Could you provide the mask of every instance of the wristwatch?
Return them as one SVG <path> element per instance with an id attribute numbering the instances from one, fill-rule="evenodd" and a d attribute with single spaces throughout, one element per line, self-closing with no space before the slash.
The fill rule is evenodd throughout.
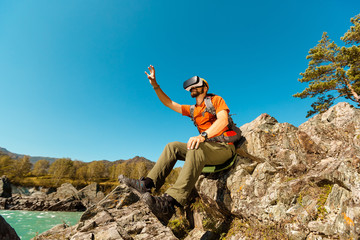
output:
<path id="1" fill-rule="evenodd" d="M 200 134 L 200 135 L 205 138 L 206 141 L 208 139 L 208 135 L 206 131 L 205 131 Z"/>

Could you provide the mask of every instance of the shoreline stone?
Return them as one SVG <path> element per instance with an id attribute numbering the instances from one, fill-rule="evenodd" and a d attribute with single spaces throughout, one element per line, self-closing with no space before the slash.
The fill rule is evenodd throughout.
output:
<path id="1" fill-rule="evenodd" d="M 6 198 L 0 197 L 0 209 L 7 210 L 18 210 L 41 211 L 84 211 L 88 208 L 94 205 L 98 202 L 104 197 L 104 193 L 100 190 L 98 184 L 96 183 L 91 184 L 78 191 L 78 190 L 69 183 L 65 183 L 55 190 L 56 191 L 50 189 L 50 191 L 38 191 L 32 188 L 31 190 L 23 193 L 24 194 L 19 193 L 13 194 Z"/>
<path id="2" fill-rule="evenodd" d="M 4 218 L 0 215 L 0 240 L 20 240 L 20 239 L 15 230 L 8 224 Z"/>

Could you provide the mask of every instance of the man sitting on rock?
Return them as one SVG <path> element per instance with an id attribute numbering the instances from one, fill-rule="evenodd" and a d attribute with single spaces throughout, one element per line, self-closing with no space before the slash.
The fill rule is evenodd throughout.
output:
<path id="1" fill-rule="evenodd" d="M 144 194 L 143 198 L 153 212 L 163 223 L 167 223 L 175 211 L 175 206 L 184 206 L 202 170 L 205 165 L 218 165 L 224 163 L 235 154 L 235 148 L 233 142 L 241 137 L 239 132 L 232 130 L 229 124 L 229 109 L 223 99 L 219 96 L 208 94 L 209 85 L 205 80 L 196 76 L 184 82 L 184 88 L 188 91 L 190 91 L 191 97 L 196 99 L 196 105 L 181 105 L 171 100 L 161 89 L 156 80 L 154 67 L 151 64 L 149 68 L 150 74 L 145 72 L 152 86 L 161 102 L 166 106 L 175 111 L 189 117 L 193 120 L 199 131 L 200 135 L 190 137 L 187 143 L 177 142 L 168 143 L 155 165 L 145 178 L 137 180 L 127 178 L 121 175 L 119 177 L 119 181 L 122 182 Z M 186 160 L 174 185 L 168 189 L 164 195 L 159 197 L 150 194 L 152 188 L 160 188 L 173 168 L 177 160 Z M 208 105 L 212 105 L 213 112 Z"/>

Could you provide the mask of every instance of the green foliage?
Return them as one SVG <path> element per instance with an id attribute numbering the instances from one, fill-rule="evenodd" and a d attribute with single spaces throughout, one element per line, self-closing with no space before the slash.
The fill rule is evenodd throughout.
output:
<path id="1" fill-rule="evenodd" d="M 56 185 L 59 183 L 62 178 L 69 177 L 69 178 L 72 177 L 73 173 L 73 162 L 71 159 L 67 158 L 60 158 L 62 159 L 57 159 L 56 161 L 52 163 L 49 169 L 49 173 L 53 176 Z"/>
<path id="2" fill-rule="evenodd" d="M 202 202 L 200 198 L 196 198 L 195 202 L 192 203 L 191 206 L 190 205 L 192 211 L 204 212 L 205 210 L 205 206 L 203 202 Z"/>
<path id="3" fill-rule="evenodd" d="M 110 179 L 117 180 L 117 177 L 121 174 L 134 179 L 138 179 L 138 178 L 146 176 L 150 169 L 147 167 L 146 163 L 142 162 L 134 162 L 130 163 L 124 162 L 123 163 L 119 163 L 114 165 L 110 167 Z"/>
<path id="4" fill-rule="evenodd" d="M 15 172 L 15 164 L 14 166 L 15 160 L 10 157 L 11 156 L 4 155 L 0 157 L 0 175 L 6 175 L 10 178 L 16 175 Z"/>
<path id="5" fill-rule="evenodd" d="M 284 181 L 284 182 L 288 182 L 292 181 L 296 179 L 295 177 L 287 177 Z"/>
<path id="6" fill-rule="evenodd" d="M 208 205 L 204 202 L 200 199 L 202 198 L 197 197 L 194 202 L 190 205 L 190 209 L 194 212 L 193 214 L 197 213 L 200 216 L 202 228 L 206 231 L 208 231 L 220 236 L 220 235 L 224 235 L 224 233 L 228 231 L 228 227 L 232 221 L 232 217 L 225 218 L 212 206 Z"/>
<path id="7" fill-rule="evenodd" d="M 301 206 L 303 206 L 303 196 L 301 192 L 300 191 L 299 197 L 297 199 L 297 203 Z"/>
<path id="8" fill-rule="evenodd" d="M 327 200 L 330 193 L 331 193 L 333 185 L 331 184 L 323 184 L 323 183 L 319 186 L 315 184 L 308 186 L 301 190 L 297 199 L 297 203 L 304 208 L 304 209 L 313 220 L 317 220 L 318 219 L 323 220 L 328 212 L 327 211 L 325 207 L 325 204 Z M 306 206 L 306 202 L 305 204 L 304 201 L 305 196 L 306 196 L 311 199 L 316 200 L 316 207 L 315 209 L 311 208 L 309 210 L 309 205 Z"/>
<path id="9" fill-rule="evenodd" d="M 350 28 L 341 39 L 348 44 L 359 44 L 360 42 L 360 15 L 358 15 L 351 19 L 351 23 L 355 25 L 353 26 L 350 27 Z"/>
<path id="10" fill-rule="evenodd" d="M 75 172 L 76 179 L 83 180 L 81 181 L 87 182 L 89 180 L 88 175 L 88 169 L 87 165 L 83 165 L 85 166 L 82 166 L 76 169 L 76 174 Z"/>
<path id="11" fill-rule="evenodd" d="M 87 175 L 90 180 L 96 182 L 100 182 L 100 179 L 104 177 L 105 175 L 105 166 L 103 162 L 99 161 L 93 161 L 87 165 Z"/>
<path id="12" fill-rule="evenodd" d="M 178 217 L 180 218 L 174 218 L 170 220 L 167 226 L 171 229 L 175 236 L 179 239 L 184 239 L 189 232 L 190 226 L 188 221 L 182 216 Z"/>
<path id="13" fill-rule="evenodd" d="M 29 174 L 31 170 L 32 165 L 30 161 L 28 156 L 25 156 L 21 159 L 13 159 L 9 156 L 7 155 L 4 155 L 0 156 L 0 173 L 1 175 L 5 175 L 11 179 L 17 178 L 21 178 Z"/>
<path id="14" fill-rule="evenodd" d="M 280 224 L 269 223 L 271 224 L 265 224 L 257 220 L 251 220 L 241 219 L 235 218 L 232 222 L 229 230 L 226 234 L 222 234 L 220 240 L 230 239 L 234 239 L 233 236 L 238 234 L 239 239 L 272 239 L 276 240 L 277 239 L 282 240 L 289 239 L 285 232 L 286 232 L 283 225 L 279 223 Z"/>
<path id="15" fill-rule="evenodd" d="M 32 167 L 32 163 L 30 161 L 30 157 L 28 156 L 24 156 L 22 159 L 16 160 L 16 166 L 15 166 L 17 170 L 17 175 L 18 177 L 22 177 L 30 173 Z"/>
<path id="16" fill-rule="evenodd" d="M 42 159 L 40 160 L 38 160 L 34 165 L 34 169 L 33 167 L 32 173 L 36 176 L 43 176 L 47 174 L 49 169 L 50 163 L 48 160 Z"/>
<path id="17" fill-rule="evenodd" d="M 326 214 L 327 214 L 327 211 L 324 206 L 330 193 L 331 193 L 332 189 L 333 186 L 328 184 L 322 187 L 322 191 L 317 201 L 317 218 L 322 220 L 324 219 Z"/>
<path id="18" fill-rule="evenodd" d="M 317 97 L 317 100 L 311 105 L 312 110 L 308 111 L 306 118 L 318 113 L 322 113 L 331 107 L 336 99 L 342 97 L 357 103 L 360 107 L 360 46 L 358 46 L 360 42 L 360 14 L 350 20 L 354 24 L 341 39 L 347 44 L 355 44 L 347 47 L 340 47 L 335 43 L 329 39 L 328 34 L 324 32 L 320 41 L 314 48 L 310 49 L 307 57 L 310 61 L 305 72 L 300 74 L 302 77 L 298 81 L 309 83 L 308 87 L 300 93 L 293 95 L 302 99 L 309 97 L 310 98 Z"/>
<path id="19" fill-rule="evenodd" d="M 14 159 L 9 156 L 4 154 L 0 155 L 0 175 L 6 175 L 13 184 L 27 186 L 59 187 L 63 183 L 67 182 L 72 184 L 76 187 L 83 187 L 92 182 L 97 182 L 101 184 L 106 191 L 109 191 L 118 184 L 117 179 L 118 175 L 123 174 L 128 177 L 136 179 L 147 175 L 154 164 L 148 160 L 144 161 L 142 157 L 137 157 L 128 161 L 118 161 L 114 162 L 104 161 L 94 161 L 89 163 L 78 161 L 73 161 L 68 158 L 64 158 L 58 159 L 50 165 L 48 160 L 43 159 L 36 162 L 33 169 L 31 169 L 32 165 L 27 155 L 21 159 Z M 159 193 L 163 192 L 169 187 L 174 184 L 176 180 L 181 168 L 176 168 L 169 175 Z"/>

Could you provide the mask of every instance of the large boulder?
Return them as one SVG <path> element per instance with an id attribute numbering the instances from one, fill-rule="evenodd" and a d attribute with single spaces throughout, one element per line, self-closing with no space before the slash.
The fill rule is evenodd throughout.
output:
<path id="1" fill-rule="evenodd" d="M 0 197 L 7 198 L 11 197 L 12 195 L 12 190 L 10 181 L 6 176 L 2 176 L 0 179 Z"/>
<path id="2" fill-rule="evenodd" d="M 206 213 L 202 215 L 207 217 L 209 211 L 221 213 L 214 222 L 218 224 L 225 223 L 227 219 L 232 219 L 232 227 L 228 232 L 226 239 L 249 239 L 245 236 L 267 236 L 271 238 L 314 239 L 320 235 L 327 238 L 356 239 L 360 236 L 360 110 L 346 103 L 339 103 L 327 111 L 312 118 L 298 128 L 287 123 L 279 123 L 271 116 L 263 114 L 253 121 L 240 127 L 246 140 L 241 150 L 236 165 L 230 170 L 200 177 L 196 185 L 201 201 L 208 207 L 202 208 Z"/>
<path id="3" fill-rule="evenodd" d="M 77 199 L 79 198 L 78 194 L 78 190 L 70 183 L 64 183 L 59 187 L 57 188 L 56 192 L 53 193 L 48 196 L 54 199 L 65 200 L 69 198 L 73 198 Z"/>
<path id="4" fill-rule="evenodd" d="M 11 197 L 7 198 L 0 198 L 0 209 L 20 210 L 41 211 L 84 211 L 98 202 L 104 197 L 104 193 L 99 188 L 98 184 L 94 183 L 87 186 L 79 191 L 70 183 L 65 183 L 55 190 L 49 189 L 41 189 L 40 191 L 33 188 L 29 189 L 25 188 L 21 190 L 21 193 L 15 194 Z"/>
<path id="5" fill-rule="evenodd" d="M 58 225 L 36 237 L 37 240 L 46 239 L 46 240 L 59 239 L 60 236 L 65 239 L 79 239 L 83 240 L 100 239 L 104 240 L 117 239 L 173 239 L 177 239 L 169 228 L 162 225 L 160 221 L 154 216 L 146 204 L 141 199 L 137 193 L 125 185 L 119 185 L 108 195 L 97 204 L 87 210 L 82 216 L 79 223 L 77 225 L 70 227 L 64 224 Z"/>
<path id="6" fill-rule="evenodd" d="M 350 158 L 360 160 L 360 111 L 348 103 L 342 102 L 331 108 L 323 114 L 319 114 L 299 126 L 299 130 L 304 132 L 311 137 L 312 141 L 322 149 L 325 149 L 325 155 L 340 158 Z"/>
<path id="7" fill-rule="evenodd" d="M 104 198 L 105 197 L 104 193 L 100 190 L 99 184 L 95 183 L 93 183 L 85 187 L 78 192 L 78 196 L 79 196 L 84 206 L 85 206 L 88 208 L 94 205 Z"/>
<path id="8" fill-rule="evenodd" d="M 15 230 L 6 222 L 4 218 L 0 215 L 0 240 L 20 240 L 20 239 Z"/>

